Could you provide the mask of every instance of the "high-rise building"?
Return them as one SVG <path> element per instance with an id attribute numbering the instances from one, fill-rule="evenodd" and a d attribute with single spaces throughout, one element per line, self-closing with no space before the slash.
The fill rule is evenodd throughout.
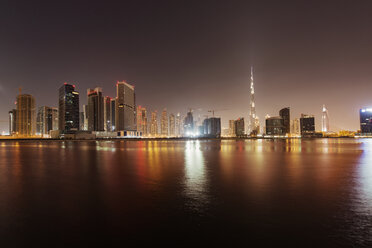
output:
<path id="1" fill-rule="evenodd" d="M 228 135 L 231 136 L 235 136 L 236 131 L 235 130 L 235 120 L 229 120 L 229 128 Z"/>
<path id="2" fill-rule="evenodd" d="M 88 129 L 88 105 L 83 105 L 83 127 L 82 131 L 83 130 L 87 131 Z"/>
<path id="3" fill-rule="evenodd" d="M 91 131 L 104 131 L 104 100 L 101 88 L 98 87 L 94 89 L 87 89 L 88 109 L 88 130 Z"/>
<path id="4" fill-rule="evenodd" d="M 103 106 L 104 112 L 103 114 L 104 118 L 104 130 L 107 132 L 112 131 L 111 116 L 111 97 L 106 96 L 105 98 L 104 96 L 104 108 Z"/>
<path id="5" fill-rule="evenodd" d="M 140 132 L 141 132 L 142 136 L 147 136 L 148 134 L 147 114 L 147 111 L 145 107 L 139 106 L 137 108 L 136 114 L 137 112 L 137 131 Z"/>
<path id="6" fill-rule="evenodd" d="M 192 111 L 190 110 L 187 114 L 184 120 L 184 135 L 188 136 L 192 136 L 194 133 L 194 123 Z"/>
<path id="7" fill-rule="evenodd" d="M 297 117 L 296 119 L 291 120 L 291 134 L 298 135 L 302 134 L 301 133 L 300 128 L 300 121 Z"/>
<path id="8" fill-rule="evenodd" d="M 269 135 L 285 135 L 286 133 L 286 128 L 284 125 L 284 120 L 282 117 L 278 116 L 274 117 L 267 117 L 266 120 L 266 134 Z"/>
<path id="9" fill-rule="evenodd" d="M 161 135 L 165 137 L 168 136 L 168 130 L 169 132 L 168 124 L 169 126 L 168 122 L 168 119 L 167 110 L 165 109 L 163 109 L 161 119 Z"/>
<path id="10" fill-rule="evenodd" d="M 17 97 L 17 112 L 16 110 L 17 115 L 16 119 L 17 121 L 16 128 L 17 126 L 17 131 L 16 133 L 20 136 L 31 136 L 35 135 L 36 124 L 35 107 L 35 101 L 34 97 L 28 94 L 19 94 Z"/>
<path id="11" fill-rule="evenodd" d="M 13 110 L 9 111 L 9 135 L 13 135 L 16 134 L 17 130 L 17 125 L 16 127 L 17 121 L 17 110 L 15 109 L 11 109 Z"/>
<path id="12" fill-rule="evenodd" d="M 111 131 L 116 131 L 116 125 L 115 127 L 116 123 L 116 98 L 115 98 L 111 99 L 110 113 L 111 121 Z"/>
<path id="13" fill-rule="evenodd" d="M 58 130 L 58 109 L 50 107 L 44 106 L 40 107 L 39 107 L 37 115 L 36 124 L 36 133 L 45 136 L 50 134 L 49 131 L 54 130 Z"/>
<path id="14" fill-rule="evenodd" d="M 152 137 L 156 137 L 158 134 L 158 126 L 157 115 L 157 111 L 153 111 L 151 114 L 151 118 L 150 133 Z"/>
<path id="15" fill-rule="evenodd" d="M 249 123 L 249 131 L 248 129 L 249 134 L 254 136 L 258 134 L 259 132 L 259 120 L 256 114 L 255 103 L 255 95 L 254 84 L 253 71 L 253 67 L 251 67 L 251 74 L 250 93 L 250 104 Z"/>
<path id="16" fill-rule="evenodd" d="M 311 115 L 309 115 L 301 114 L 300 123 L 300 128 L 302 137 L 303 136 L 310 136 L 315 134 L 315 117 Z"/>
<path id="17" fill-rule="evenodd" d="M 116 108 L 116 112 L 115 116 L 116 118 L 116 123 L 115 125 L 116 131 L 136 131 L 136 124 L 135 93 L 134 86 L 131 85 L 124 81 L 122 82 L 118 82 L 116 86 L 117 90 Z"/>
<path id="18" fill-rule="evenodd" d="M 280 116 L 283 120 L 283 135 L 288 134 L 290 134 L 290 108 L 288 107 L 280 110 L 279 113 Z"/>
<path id="19" fill-rule="evenodd" d="M 79 93 L 75 89 L 75 85 L 71 85 L 66 83 L 59 88 L 59 107 L 58 111 L 59 117 L 58 116 L 59 126 L 59 130 L 64 133 L 67 133 L 71 131 L 75 131 L 79 130 L 80 126 L 79 107 Z"/>
<path id="20" fill-rule="evenodd" d="M 244 118 L 238 118 L 238 119 L 234 121 L 235 129 L 235 136 L 240 137 L 245 135 L 245 127 Z"/>
<path id="21" fill-rule="evenodd" d="M 169 117 L 169 136 L 174 137 L 176 136 L 176 129 L 175 120 L 175 116 L 174 114 L 170 114 Z"/>
<path id="22" fill-rule="evenodd" d="M 208 118 L 203 121 L 203 135 L 207 137 L 212 137 L 217 138 L 221 136 L 221 120 L 220 118 L 212 117 L 210 118 Z"/>
<path id="23" fill-rule="evenodd" d="M 82 112 L 80 112 L 79 115 L 79 126 L 80 124 L 79 130 L 86 130 L 85 127 L 85 115 L 84 111 Z M 85 106 L 84 104 L 83 107 Z"/>
<path id="24" fill-rule="evenodd" d="M 182 136 L 182 129 L 183 131 L 182 124 L 182 119 L 180 113 L 177 113 L 177 114 L 175 118 L 175 136 L 177 137 Z"/>
<path id="25" fill-rule="evenodd" d="M 364 109 L 360 109 L 360 125 L 361 133 L 366 134 L 372 134 L 372 108 L 362 108 Z"/>
<path id="26" fill-rule="evenodd" d="M 324 104 L 322 110 L 322 132 L 327 132 L 331 131 L 329 129 L 329 120 L 328 111 Z"/>

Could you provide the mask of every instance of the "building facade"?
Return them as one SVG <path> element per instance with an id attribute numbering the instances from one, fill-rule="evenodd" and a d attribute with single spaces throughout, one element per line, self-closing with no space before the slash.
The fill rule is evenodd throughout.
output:
<path id="1" fill-rule="evenodd" d="M 136 131 L 136 124 L 135 93 L 134 86 L 131 85 L 124 81 L 122 82 L 118 82 L 116 86 L 117 90 L 116 104 L 115 123 L 115 131 Z"/>
<path id="2" fill-rule="evenodd" d="M 150 133 L 152 137 L 156 137 L 158 134 L 158 124 L 157 115 L 157 111 L 153 111 L 151 114 L 151 118 Z"/>
<path id="3" fill-rule="evenodd" d="M 284 108 L 279 111 L 279 115 L 283 120 L 283 134 L 290 134 L 290 109 L 291 108 L 287 107 L 285 108 Z"/>
<path id="4" fill-rule="evenodd" d="M 88 120 L 88 131 L 104 131 L 104 100 L 101 88 L 98 87 L 94 89 L 88 89 L 87 92 L 88 106 L 87 110 L 88 116 L 87 114 Z"/>
<path id="5" fill-rule="evenodd" d="M 17 97 L 16 122 L 17 120 L 16 129 L 17 127 L 16 132 L 18 136 L 22 136 L 27 137 L 34 136 L 36 131 L 36 126 L 35 105 L 35 101 L 34 97 L 28 94 L 19 94 Z"/>
<path id="6" fill-rule="evenodd" d="M 245 127 L 244 118 L 241 117 L 234 121 L 235 129 L 235 136 L 240 137 L 245 135 Z"/>
<path id="7" fill-rule="evenodd" d="M 220 118 L 212 117 L 210 118 L 208 118 L 203 121 L 203 135 L 207 137 L 219 138 L 221 135 L 221 120 Z"/>
<path id="8" fill-rule="evenodd" d="M 176 136 L 176 123 L 175 121 L 176 119 L 174 114 L 170 114 L 169 117 L 169 136 L 174 137 Z"/>
<path id="9" fill-rule="evenodd" d="M 17 125 L 16 127 L 17 121 L 17 110 L 15 109 L 11 109 L 13 110 L 9 111 L 9 135 L 15 135 L 17 131 Z"/>
<path id="10" fill-rule="evenodd" d="M 300 123 L 300 127 L 301 135 L 304 136 L 310 136 L 315 135 L 315 117 L 312 115 L 301 114 Z"/>
<path id="11" fill-rule="evenodd" d="M 360 125 L 361 133 L 366 134 L 372 134 L 372 108 L 365 108 L 360 110 Z"/>
<path id="12" fill-rule="evenodd" d="M 79 99 L 79 93 L 75 89 L 75 85 L 64 83 L 59 90 L 59 106 L 58 110 L 59 118 L 58 116 L 59 126 L 59 130 L 63 133 L 67 133 L 71 131 L 75 131 L 79 130 L 80 126 L 80 122 Z"/>
<path id="13" fill-rule="evenodd" d="M 163 137 L 167 137 L 169 132 L 168 116 L 167 111 L 166 109 L 163 109 L 161 117 L 161 134 Z"/>
<path id="14" fill-rule="evenodd" d="M 284 120 L 282 117 L 278 116 L 274 117 L 268 117 L 265 122 L 266 124 L 266 135 L 276 135 L 281 136 L 286 134 L 286 128 L 284 125 Z"/>
<path id="15" fill-rule="evenodd" d="M 326 108 L 324 104 L 322 110 L 322 132 L 328 132 L 330 131 L 329 122 L 329 117 L 327 108 Z"/>
<path id="16" fill-rule="evenodd" d="M 192 111 L 190 110 L 187 114 L 184 120 L 184 135 L 187 136 L 192 136 L 194 133 L 194 123 Z"/>
<path id="17" fill-rule="evenodd" d="M 148 134 L 148 127 L 147 112 L 146 108 L 141 106 L 138 106 L 137 109 L 136 114 L 137 112 L 137 130 L 139 133 L 140 131 L 142 136 L 147 136 Z"/>
<path id="18" fill-rule="evenodd" d="M 107 132 L 112 131 L 111 114 L 111 97 L 106 96 L 103 101 L 104 105 L 103 109 L 104 123 L 104 130 Z"/>
<path id="19" fill-rule="evenodd" d="M 36 120 L 36 133 L 43 136 L 48 136 L 52 130 L 58 130 L 58 110 L 59 109 L 46 106 L 41 106 L 43 107 L 39 107 Z"/>

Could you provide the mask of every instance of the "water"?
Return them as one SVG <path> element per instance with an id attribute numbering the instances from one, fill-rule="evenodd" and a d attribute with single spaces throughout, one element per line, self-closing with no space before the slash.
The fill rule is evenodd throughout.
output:
<path id="1" fill-rule="evenodd" d="M 0 247 L 7 247 L 61 247 L 103 244 L 107 246 L 118 242 L 122 246 L 134 242 L 138 245 L 144 243 L 171 245 L 189 244 L 194 246 L 200 242 L 241 245 L 316 247 L 323 246 L 372 247 L 372 140 L 336 139 L 318 139 L 314 140 L 253 140 L 147 141 L 7 141 L 0 142 Z"/>

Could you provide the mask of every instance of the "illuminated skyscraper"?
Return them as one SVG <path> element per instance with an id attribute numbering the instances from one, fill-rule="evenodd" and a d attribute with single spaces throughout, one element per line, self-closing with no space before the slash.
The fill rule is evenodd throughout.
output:
<path id="1" fill-rule="evenodd" d="M 158 134 L 158 126 L 157 115 L 157 111 L 153 111 L 151 114 L 151 118 L 150 133 L 152 137 L 156 137 Z"/>
<path id="2" fill-rule="evenodd" d="M 291 133 L 290 132 L 290 108 L 288 107 L 280 110 L 279 113 L 280 116 L 283 120 L 283 135 Z"/>
<path id="3" fill-rule="evenodd" d="M 168 122 L 168 119 L 167 110 L 165 109 L 163 109 L 161 119 L 161 135 L 164 136 L 168 136 L 168 130 L 169 132 L 168 124 L 169 126 Z"/>
<path id="4" fill-rule="evenodd" d="M 235 136 L 235 120 L 229 120 L 229 136 Z"/>
<path id="5" fill-rule="evenodd" d="M 116 86 L 117 88 L 116 111 L 115 117 L 116 119 L 116 123 L 115 125 L 116 131 L 136 131 L 136 120 L 135 111 L 136 113 L 135 104 L 135 91 L 133 86 L 124 81 L 122 82 L 118 82 Z"/>
<path id="6" fill-rule="evenodd" d="M 192 111 L 191 109 L 187 114 L 184 120 L 184 135 L 186 136 L 190 136 L 194 135 L 194 123 Z"/>
<path id="7" fill-rule="evenodd" d="M 173 137 L 176 136 L 176 132 L 175 129 L 176 129 L 175 122 L 175 116 L 174 114 L 170 114 L 169 117 L 169 136 Z"/>
<path id="8" fill-rule="evenodd" d="M 364 108 L 360 110 L 360 123 L 361 133 L 366 134 L 372 134 L 372 108 Z"/>
<path id="9" fill-rule="evenodd" d="M 80 129 L 79 122 L 79 93 L 75 89 L 75 85 L 72 85 L 65 83 L 59 90 L 59 107 L 58 111 L 59 117 L 58 119 L 59 123 L 59 130 L 64 133 L 71 131 L 76 131 Z"/>
<path id="10" fill-rule="evenodd" d="M 105 96 L 107 97 L 104 97 L 104 116 L 104 130 L 107 132 L 112 131 L 111 116 L 111 97 Z"/>
<path id="11" fill-rule="evenodd" d="M 291 134 L 298 135 L 300 135 L 301 134 L 300 129 L 300 121 L 297 117 L 296 119 L 291 120 Z"/>
<path id="12" fill-rule="evenodd" d="M 301 114 L 300 123 L 300 128 L 302 137 L 303 136 L 311 136 L 315 134 L 315 117 L 311 115 L 309 115 Z"/>
<path id="13" fill-rule="evenodd" d="M 116 122 L 116 98 L 112 98 L 114 99 L 111 99 L 110 111 L 111 125 L 111 131 L 116 131 L 116 126 L 115 128 Z"/>
<path id="14" fill-rule="evenodd" d="M 238 119 L 234 121 L 235 129 L 235 134 L 237 137 L 241 137 L 244 136 L 245 132 L 245 127 L 244 118 L 238 118 Z"/>
<path id="15" fill-rule="evenodd" d="M 175 120 L 175 136 L 180 137 L 178 136 L 182 136 L 182 130 L 183 132 L 182 123 L 182 119 L 180 113 L 177 113 Z"/>
<path id="16" fill-rule="evenodd" d="M 49 135 L 49 131 L 54 130 L 58 130 L 58 109 L 45 106 L 41 106 L 43 107 L 39 107 L 36 122 L 36 133 L 41 135 L 44 136 Z"/>
<path id="17" fill-rule="evenodd" d="M 20 136 L 31 136 L 35 135 L 36 124 L 35 107 L 35 101 L 34 97 L 28 94 L 19 94 L 17 97 L 17 112 L 16 110 L 17 116 L 16 118 L 17 122 L 16 126 L 17 130 L 17 134 Z"/>
<path id="18" fill-rule="evenodd" d="M 16 114 L 17 110 L 15 109 L 11 109 L 13 110 L 9 111 L 9 135 L 13 135 L 16 134 L 16 130 L 17 130 L 16 126 L 17 122 L 16 118 L 17 116 Z"/>
<path id="19" fill-rule="evenodd" d="M 322 110 L 322 132 L 329 132 L 329 120 L 328 111 L 324 104 Z"/>
<path id="20" fill-rule="evenodd" d="M 88 107 L 88 130 L 91 131 L 104 131 L 104 100 L 101 88 L 98 87 L 94 89 L 87 89 Z"/>
<path id="21" fill-rule="evenodd" d="M 255 94 L 254 86 L 253 71 L 253 67 L 251 67 L 251 75 L 250 94 L 250 105 L 249 124 L 249 129 L 248 131 L 250 135 L 257 135 L 259 132 L 259 120 L 256 114 L 255 103 L 255 98 L 254 94 Z"/>
<path id="22" fill-rule="evenodd" d="M 147 136 L 148 134 L 147 114 L 147 111 L 145 107 L 139 106 L 137 108 L 136 114 L 137 112 L 137 131 L 140 132 L 141 132 L 142 136 Z"/>

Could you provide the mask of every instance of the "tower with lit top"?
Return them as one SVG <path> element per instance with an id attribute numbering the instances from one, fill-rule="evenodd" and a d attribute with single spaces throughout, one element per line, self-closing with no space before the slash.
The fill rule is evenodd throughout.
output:
<path id="1" fill-rule="evenodd" d="M 328 111 L 324 104 L 322 110 L 322 132 L 329 132 L 329 120 Z"/>
<path id="2" fill-rule="evenodd" d="M 255 103 L 255 95 L 254 84 L 253 71 L 253 67 L 251 67 L 251 75 L 250 94 L 250 104 L 249 123 L 249 130 L 248 130 L 250 135 L 257 135 L 259 132 L 259 120 L 256 114 Z"/>

